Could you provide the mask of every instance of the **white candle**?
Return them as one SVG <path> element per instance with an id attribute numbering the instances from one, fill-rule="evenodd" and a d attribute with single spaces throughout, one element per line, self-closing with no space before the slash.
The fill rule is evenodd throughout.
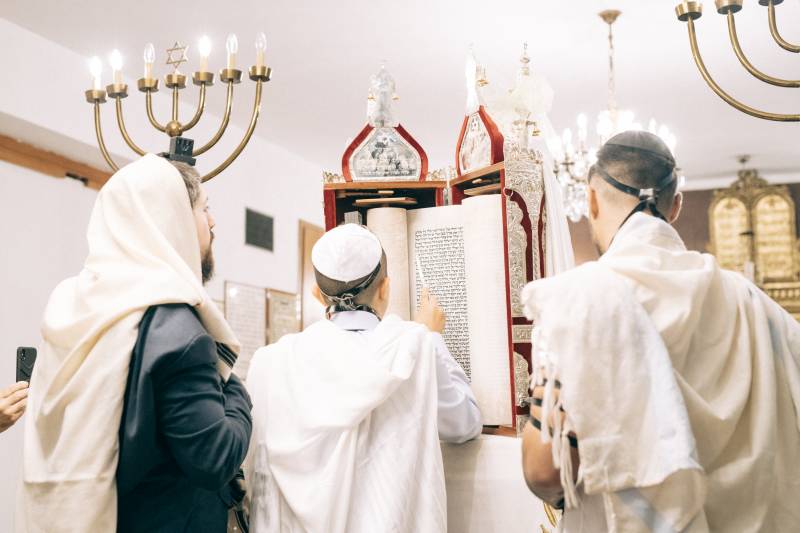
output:
<path id="1" fill-rule="evenodd" d="M 238 40 L 235 34 L 229 34 L 226 41 L 227 59 L 227 69 L 235 69 L 236 65 L 236 55 L 238 51 Z"/>
<path id="2" fill-rule="evenodd" d="M 201 59 L 200 64 L 200 72 L 208 72 L 208 59 L 210 55 L 211 49 L 211 42 L 208 36 L 203 35 L 200 39 L 198 43 L 198 50 L 200 54 Z"/>
<path id="3" fill-rule="evenodd" d="M 264 66 L 265 60 L 265 52 L 267 43 L 265 34 L 261 31 L 257 36 L 255 43 L 256 53 L 257 51 L 256 60 L 256 66 L 259 68 Z"/>
<path id="4" fill-rule="evenodd" d="M 155 60 L 155 52 L 153 43 L 148 43 L 145 47 L 143 56 L 144 62 L 144 79 L 152 79 L 152 70 L 153 64 Z"/>
<path id="5" fill-rule="evenodd" d="M 102 90 L 101 76 L 102 72 L 102 63 L 99 57 L 95 56 L 89 60 L 89 67 L 93 80 L 93 90 Z"/>
<path id="6" fill-rule="evenodd" d="M 123 60 L 121 54 L 118 49 L 114 49 L 110 55 L 109 60 L 113 73 L 113 83 L 118 85 L 122 83 L 122 75 L 121 68 L 122 70 Z"/>

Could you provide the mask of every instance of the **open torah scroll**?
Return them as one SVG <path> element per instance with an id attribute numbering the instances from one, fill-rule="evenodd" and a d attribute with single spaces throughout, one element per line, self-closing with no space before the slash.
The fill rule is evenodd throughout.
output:
<path id="1" fill-rule="evenodd" d="M 500 195 L 492 194 L 467 199 L 460 205 L 408 210 L 400 208 L 377 208 L 367 211 L 367 225 L 380 239 L 387 256 L 391 295 L 388 311 L 406 319 L 413 317 L 422 287 L 427 286 L 438 299 L 447 316 L 444 339 L 453 356 L 462 367 L 470 380 L 486 425 L 511 425 L 513 417 L 510 384 L 507 298 L 506 293 L 503 220 Z"/>

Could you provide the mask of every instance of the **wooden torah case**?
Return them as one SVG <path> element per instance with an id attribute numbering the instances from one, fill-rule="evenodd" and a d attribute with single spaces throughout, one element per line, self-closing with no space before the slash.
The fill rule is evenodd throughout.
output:
<path id="1" fill-rule="evenodd" d="M 538 151 L 520 147 L 506 140 L 504 150 L 504 160 L 457 177 L 451 183 L 451 197 L 453 204 L 459 204 L 469 197 L 486 194 L 500 194 L 502 204 L 504 255 L 505 265 L 509 375 L 511 396 L 508 400 L 513 414 L 513 428 L 520 430 L 529 409 L 527 401 L 532 348 L 532 322 L 525 318 L 520 292 L 528 282 L 545 277 L 545 230 L 546 220 L 542 153 Z M 494 432 L 506 433 L 500 428 Z"/>
<path id="2" fill-rule="evenodd" d="M 359 223 L 365 223 L 367 210 L 377 207 L 403 207 L 409 209 L 443 206 L 445 202 L 444 193 L 448 183 L 444 180 L 428 180 L 428 160 L 425 151 L 401 125 L 374 127 L 368 124 L 348 147 L 342 158 L 342 175 L 325 173 L 323 189 L 324 198 L 325 228 L 329 230 L 344 222 L 346 213 L 359 213 Z"/>

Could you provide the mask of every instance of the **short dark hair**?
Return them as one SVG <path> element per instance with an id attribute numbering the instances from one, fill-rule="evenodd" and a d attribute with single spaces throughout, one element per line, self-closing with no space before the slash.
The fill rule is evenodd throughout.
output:
<path id="1" fill-rule="evenodd" d="M 606 144 L 599 151 L 597 155 L 597 162 L 611 177 L 624 184 L 639 189 L 646 189 L 653 188 L 670 173 L 674 173 L 675 163 L 656 153 L 631 147 L 610 144 Z M 679 180 L 675 179 L 658 193 L 657 209 L 666 217 L 672 208 Z M 597 174 L 592 167 L 590 172 L 589 179 Z"/>
<path id="2" fill-rule="evenodd" d="M 189 198 L 191 207 L 194 208 L 200 193 L 201 178 L 196 169 L 192 166 L 184 162 L 168 160 L 178 171 L 184 182 Z"/>
<path id="3" fill-rule="evenodd" d="M 322 294 L 323 298 L 328 306 L 335 303 L 325 296 L 337 297 L 343 295 L 367 280 L 371 274 L 350 282 L 343 282 L 326 277 L 315 269 L 314 271 L 317 284 Z M 387 260 L 385 252 L 382 252 L 379 271 L 371 283 L 367 286 L 353 298 L 353 302 L 357 304 L 368 305 L 372 302 L 382 281 L 388 276 Z"/>

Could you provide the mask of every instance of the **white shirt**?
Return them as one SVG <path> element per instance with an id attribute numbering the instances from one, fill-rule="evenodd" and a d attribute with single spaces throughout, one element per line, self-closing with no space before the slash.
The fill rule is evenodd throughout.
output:
<path id="1" fill-rule="evenodd" d="M 480 412 L 475 398 L 463 369 L 453 358 L 440 334 L 434 333 L 435 342 L 438 394 L 438 431 L 440 439 L 446 442 L 459 443 L 475 438 L 481 433 L 482 428 Z M 331 322 L 343 329 L 367 336 L 381 322 L 376 315 L 365 311 L 342 311 L 331 316 Z"/>

